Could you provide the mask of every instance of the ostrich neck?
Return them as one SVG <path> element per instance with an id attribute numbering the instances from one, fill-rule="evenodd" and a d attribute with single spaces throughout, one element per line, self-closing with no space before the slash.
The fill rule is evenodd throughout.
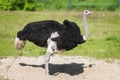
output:
<path id="1" fill-rule="evenodd" d="M 86 15 L 83 15 L 83 20 L 85 32 L 84 38 L 86 41 L 87 37 L 88 39 L 89 33 L 87 22 Z"/>

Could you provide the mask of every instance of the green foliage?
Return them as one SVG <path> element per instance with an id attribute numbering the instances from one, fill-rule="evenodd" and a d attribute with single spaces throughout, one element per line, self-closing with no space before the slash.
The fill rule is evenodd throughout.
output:
<path id="1" fill-rule="evenodd" d="M 23 9 L 25 4 L 25 0 L 0 0 L 0 10 L 22 10 Z"/>
<path id="2" fill-rule="evenodd" d="M 35 11 L 35 5 L 31 3 L 26 3 L 24 10 L 29 11 Z"/>
<path id="3" fill-rule="evenodd" d="M 35 0 L 0 0 L 0 10 L 6 10 L 4 11 L 11 10 L 25 10 L 34 11 L 36 6 L 35 5 Z"/>
<path id="4" fill-rule="evenodd" d="M 72 10 L 72 9 L 79 10 L 89 9 L 100 10 L 107 10 L 111 11 L 120 10 L 120 1 L 118 0 L 0 0 L 0 10 L 6 10 L 4 11 L 11 10 L 21 10 L 32 11 L 39 10 L 37 11 L 44 10 L 67 10 L 65 9 Z"/>

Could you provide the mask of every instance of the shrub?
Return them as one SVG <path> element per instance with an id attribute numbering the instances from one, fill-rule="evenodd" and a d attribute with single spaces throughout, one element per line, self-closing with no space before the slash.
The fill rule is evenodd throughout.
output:
<path id="1" fill-rule="evenodd" d="M 62 10 L 60 9 L 64 10 L 69 9 L 69 10 L 73 9 L 80 10 L 88 9 L 101 10 L 107 10 L 111 11 L 120 10 L 120 0 L 0 0 L 0 10 L 24 10 L 29 11 L 42 10 L 46 9 L 47 10 Z"/>

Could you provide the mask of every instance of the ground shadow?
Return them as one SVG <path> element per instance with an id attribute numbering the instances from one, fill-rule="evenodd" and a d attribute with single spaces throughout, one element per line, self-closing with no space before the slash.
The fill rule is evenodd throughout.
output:
<path id="1" fill-rule="evenodd" d="M 84 63 L 78 64 L 80 63 L 76 63 L 62 64 L 51 64 L 50 62 L 49 67 L 49 69 L 50 73 L 49 71 L 50 75 L 53 75 L 57 73 L 64 73 L 68 74 L 72 76 L 80 74 L 84 72 L 83 67 Z M 45 65 L 44 64 L 40 65 L 35 65 L 23 63 L 18 63 L 22 66 L 27 66 L 36 67 L 40 67 L 45 68 Z"/>

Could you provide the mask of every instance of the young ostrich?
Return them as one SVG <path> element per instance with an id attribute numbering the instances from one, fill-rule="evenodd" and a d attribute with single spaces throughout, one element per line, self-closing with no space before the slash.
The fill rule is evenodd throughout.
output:
<path id="1" fill-rule="evenodd" d="M 17 34 L 17 36 L 15 40 L 15 44 L 17 49 L 22 50 L 24 47 L 27 39 L 28 40 L 32 42 L 38 46 L 47 48 L 45 56 L 45 70 L 46 74 L 49 74 L 49 64 L 50 56 L 53 54 L 62 50 L 70 50 L 77 46 L 78 44 L 82 44 L 83 43 L 87 40 L 89 33 L 87 23 L 86 16 L 92 13 L 94 13 L 88 10 L 85 10 L 83 14 L 83 18 L 85 33 L 85 35 L 81 35 L 81 32 L 78 26 L 75 22 L 73 22 L 66 20 L 63 21 L 63 24 L 58 23 L 57 21 L 51 20 L 47 20 L 36 22 L 29 23 L 25 26 L 23 30 L 19 31 Z"/>

